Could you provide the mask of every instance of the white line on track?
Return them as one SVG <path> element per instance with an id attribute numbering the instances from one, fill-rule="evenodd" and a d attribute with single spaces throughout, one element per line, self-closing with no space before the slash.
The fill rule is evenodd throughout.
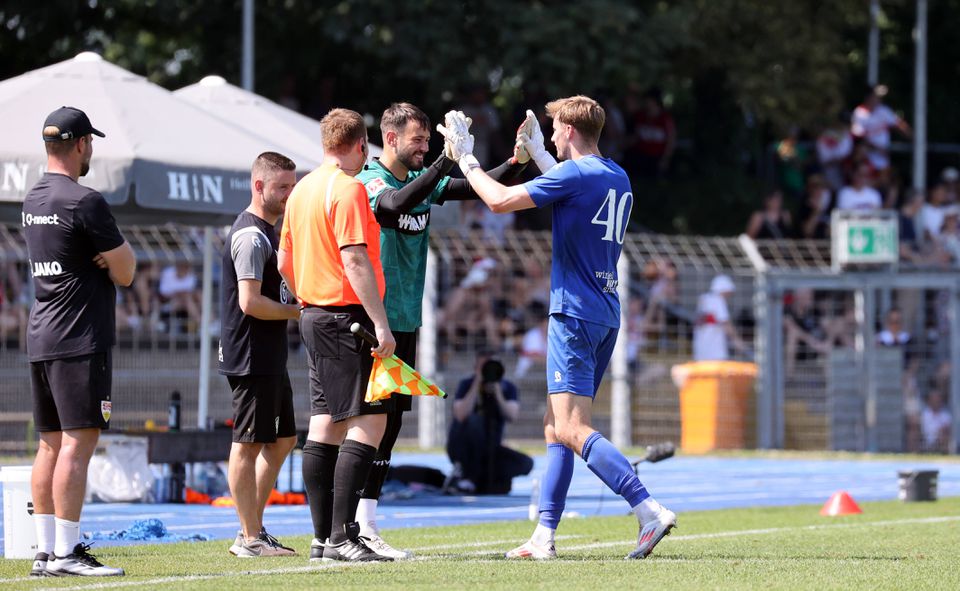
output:
<path id="1" fill-rule="evenodd" d="M 301 573 L 318 571 L 334 568 L 349 568 L 373 563 L 327 563 L 322 565 L 273 569 L 238 571 L 201 575 L 168 576 L 142 580 L 108 581 L 72 587 L 50 587 L 45 589 L 64 591 L 79 591 L 87 589 L 107 589 L 150 586 L 168 583 L 180 583 L 190 581 L 211 580 L 241 575 L 264 576 Z M 763 535 L 794 531 L 885 526 L 927 523 L 940 523 L 960 521 L 960 516 L 944 516 L 940 517 L 915 518 L 881 521 L 830 524 L 758 529 L 671 536 L 671 541 L 680 541 L 753 535 Z M 633 539 L 625 541 L 594 543 L 567 547 L 560 550 L 585 550 L 619 546 L 626 546 L 635 543 Z M 427 560 L 447 558 L 454 556 L 484 556 L 500 553 L 488 551 L 473 551 L 475 552 L 450 554 L 431 557 L 422 557 L 417 560 Z M 38 580 L 28 577 L 0 579 L 0 583 L 24 582 Z M 495 542 L 478 542 L 470 546 L 493 545 Z M 435 547 L 422 547 L 416 549 L 422 551 Z M 496 544 L 509 542 L 496 541 Z"/>

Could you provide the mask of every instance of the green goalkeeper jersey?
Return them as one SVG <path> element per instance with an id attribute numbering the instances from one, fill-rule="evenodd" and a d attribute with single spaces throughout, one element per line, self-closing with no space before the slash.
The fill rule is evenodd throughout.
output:
<path id="1" fill-rule="evenodd" d="M 451 177 L 443 177 L 428 198 L 416 205 L 409 213 L 396 215 L 377 211 L 378 199 L 386 189 L 400 189 L 421 175 L 423 171 L 410 171 L 405 181 L 398 180 L 379 160 L 375 160 L 356 176 L 365 185 L 372 208 L 381 227 L 380 252 L 386 287 L 384 303 L 391 331 L 412 332 L 421 326 L 421 313 L 428 247 L 430 213 L 431 205 L 437 203 Z"/>

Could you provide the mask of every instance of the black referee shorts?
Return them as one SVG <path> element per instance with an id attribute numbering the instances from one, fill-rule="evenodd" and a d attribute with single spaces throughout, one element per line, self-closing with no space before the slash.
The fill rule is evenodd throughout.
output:
<path id="1" fill-rule="evenodd" d="M 358 415 L 387 413 L 394 407 L 391 400 L 365 403 L 364 398 L 373 362 L 370 345 L 350 332 L 350 326 L 356 321 L 373 333 L 373 324 L 361 305 L 341 306 L 308 307 L 303 310 L 300 321 L 300 334 L 307 352 L 310 383 L 311 415 L 328 414 L 335 423 Z"/>
<path id="2" fill-rule="evenodd" d="M 68 358 L 31 362 L 31 380 L 33 397 L 35 429 L 39 432 L 51 432 L 91 428 L 108 429 L 112 410 L 111 392 L 112 384 L 112 355 L 109 351 Z"/>
<path id="3" fill-rule="evenodd" d="M 280 438 L 296 436 L 296 428 L 292 388 L 288 373 L 285 369 L 281 375 L 266 375 L 226 376 L 233 393 L 233 442 L 244 443 L 274 443 Z"/>

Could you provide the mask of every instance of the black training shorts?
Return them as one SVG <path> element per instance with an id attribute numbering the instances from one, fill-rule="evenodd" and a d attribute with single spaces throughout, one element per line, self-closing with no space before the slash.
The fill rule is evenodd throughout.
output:
<path id="1" fill-rule="evenodd" d="M 364 398 L 374 359 L 371 354 L 371 346 L 350 332 L 350 326 L 356 321 L 373 333 L 373 324 L 361 305 L 341 306 L 308 307 L 303 310 L 300 321 L 300 334 L 307 352 L 310 383 L 311 415 L 329 414 L 335 423 L 358 415 L 387 413 L 394 407 L 390 400 L 366 404 Z"/>
<path id="2" fill-rule="evenodd" d="M 296 436 L 295 415 L 293 405 L 293 392 L 288 372 L 277 375 L 226 376 L 233 393 L 233 442 L 244 443 L 274 443 L 279 438 Z"/>
<path id="3" fill-rule="evenodd" d="M 31 362 L 31 381 L 33 394 L 35 427 L 38 432 L 50 432 L 89 428 L 108 429 L 112 410 L 111 392 L 112 382 L 112 355 L 109 351 L 68 358 Z"/>

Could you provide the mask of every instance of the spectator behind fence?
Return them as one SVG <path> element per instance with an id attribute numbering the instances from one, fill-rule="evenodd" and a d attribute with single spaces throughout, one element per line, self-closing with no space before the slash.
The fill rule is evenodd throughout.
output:
<path id="1" fill-rule="evenodd" d="M 669 170 L 676 142 L 676 133 L 674 121 L 670 113 L 665 109 L 661 90 L 653 86 L 642 95 L 640 109 L 636 114 L 633 123 L 633 136 L 627 140 L 631 144 L 628 148 L 627 153 L 629 168 L 634 169 L 644 178 L 657 178 L 662 176 Z"/>
<path id="2" fill-rule="evenodd" d="M 816 140 L 816 149 L 820 168 L 826 183 L 832 191 L 839 191 L 843 186 L 846 175 L 845 169 L 853 153 L 854 144 L 850 129 L 848 116 L 841 114 L 832 124 L 824 129 Z"/>
<path id="3" fill-rule="evenodd" d="M 878 346 L 886 348 L 900 348 L 903 353 L 903 371 L 901 375 L 901 389 L 903 394 L 904 432 L 905 451 L 915 452 L 920 450 L 920 416 L 921 410 L 917 388 L 917 374 L 919 367 L 919 357 L 911 353 L 912 337 L 910 333 L 903 329 L 903 316 L 899 308 L 891 308 L 885 316 L 882 330 L 877 334 L 876 339 Z"/>
<path id="4" fill-rule="evenodd" d="M 881 208 L 883 201 L 879 192 L 869 184 L 872 173 L 870 165 L 861 163 L 856 166 L 851 179 L 851 183 L 840 190 L 837 200 L 837 209 L 844 210 L 876 210 Z"/>
<path id="5" fill-rule="evenodd" d="M 815 358 L 818 353 L 825 353 L 829 348 L 826 335 L 814 306 L 813 292 L 808 289 L 799 289 L 784 298 L 785 307 L 783 321 L 785 332 L 785 358 L 786 372 L 788 376 L 792 375 L 797 361 L 807 361 Z"/>
<path id="6" fill-rule="evenodd" d="M 792 236 L 792 221 L 790 213 L 783 207 L 783 193 L 778 189 L 773 189 L 764 196 L 762 208 L 752 214 L 747 226 L 746 234 L 754 239 L 784 239 Z"/>
<path id="7" fill-rule="evenodd" d="M 922 207 L 920 211 L 923 233 L 923 240 L 937 242 L 945 218 L 947 205 L 946 201 L 947 193 L 945 187 L 941 184 L 936 184 L 928 190 L 927 201 Z"/>
<path id="8" fill-rule="evenodd" d="M 912 130 L 908 124 L 883 103 L 883 98 L 887 93 L 887 87 L 883 85 L 877 85 L 867 90 L 863 103 L 856 108 L 853 114 L 851 125 L 852 134 L 866 145 L 871 165 L 879 173 L 882 184 L 886 184 L 887 173 L 890 167 L 889 153 L 890 141 L 890 129 L 896 129 L 906 137 L 912 137 Z"/>
<path id="9" fill-rule="evenodd" d="M 525 332 L 522 340 L 520 357 L 516 366 L 514 375 L 517 379 L 523 377 L 532 366 L 545 363 L 547 353 L 547 346 L 548 308 L 542 305 L 533 307 L 541 311 L 539 323 Z"/>
<path id="10" fill-rule="evenodd" d="M 955 206 L 950 206 L 945 209 L 945 215 L 940 232 L 939 243 L 944 251 L 949 257 L 951 265 L 960 266 L 960 210 Z"/>
<path id="11" fill-rule="evenodd" d="M 4 347 L 10 339 L 16 338 L 19 350 L 24 351 L 25 347 L 26 330 L 29 305 L 29 299 L 24 279 L 17 264 L 13 262 L 5 262 L 0 265 L 0 348 Z"/>
<path id="12" fill-rule="evenodd" d="M 814 174 L 807 177 L 805 196 L 799 212 L 799 237 L 811 239 L 825 239 L 830 237 L 830 215 L 833 203 L 832 193 L 824 177 L 818 174 Z"/>
<path id="13" fill-rule="evenodd" d="M 512 479 L 529 473 L 533 466 L 532 458 L 502 445 L 505 423 L 515 421 L 519 415 L 519 405 L 516 386 L 504 378 L 504 365 L 489 351 L 483 351 L 478 355 L 474 375 L 462 380 L 457 389 L 453 406 L 453 423 L 450 430 L 447 445 L 447 452 L 453 465 L 458 487 L 461 492 L 475 492 L 479 494 L 504 494 L 510 492 Z"/>
<path id="14" fill-rule="evenodd" d="M 185 260 L 178 260 L 175 264 L 164 268 L 159 278 L 158 291 L 163 308 L 169 313 L 170 329 L 174 328 L 173 324 L 179 318 L 184 317 L 192 323 L 195 327 L 199 326 L 200 319 L 199 292 L 197 288 L 197 277 L 189 262 Z"/>
<path id="15" fill-rule="evenodd" d="M 960 171 L 953 166 L 944 168 L 940 175 L 940 179 L 946 191 L 945 201 L 950 204 L 957 204 L 960 200 Z"/>
<path id="16" fill-rule="evenodd" d="M 952 417 L 945 404 L 945 398 L 940 384 L 935 383 L 928 392 L 921 416 L 921 431 L 924 451 L 939 453 L 949 453 L 950 444 Z"/>
<path id="17" fill-rule="evenodd" d="M 486 257 L 476 261 L 457 288 L 453 290 L 439 314 L 438 323 L 450 343 L 461 345 L 453 339 L 480 336 L 485 339 L 484 344 L 487 348 L 495 349 L 499 347 L 499 336 L 496 318 L 494 314 L 490 289 L 493 284 L 491 275 L 497 265 L 493 259 Z"/>
<path id="18" fill-rule="evenodd" d="M 777 181 L 792 202 L 798 201 L 803 192 L 804 184 L 804 173 L 810 157 L 809 148 L 806 141 L 802 141 L 800 127 L 792 126 L 787 136 L 778 142 L 776 146 Z"/>
<path id="19" fill-rule="evenodd" d="M 726 298 L 736 290 L 733 281 L 727 275 L 716 275 L 711 282 L 710 290 L 700 296 L 697 306 L 697 317 L 693 340 L 693 361 L 720 361 L 729 359 L 729 344 L 741 351 L 745 349 L 744 345 L 737 334 L 731 321 Z"/>

